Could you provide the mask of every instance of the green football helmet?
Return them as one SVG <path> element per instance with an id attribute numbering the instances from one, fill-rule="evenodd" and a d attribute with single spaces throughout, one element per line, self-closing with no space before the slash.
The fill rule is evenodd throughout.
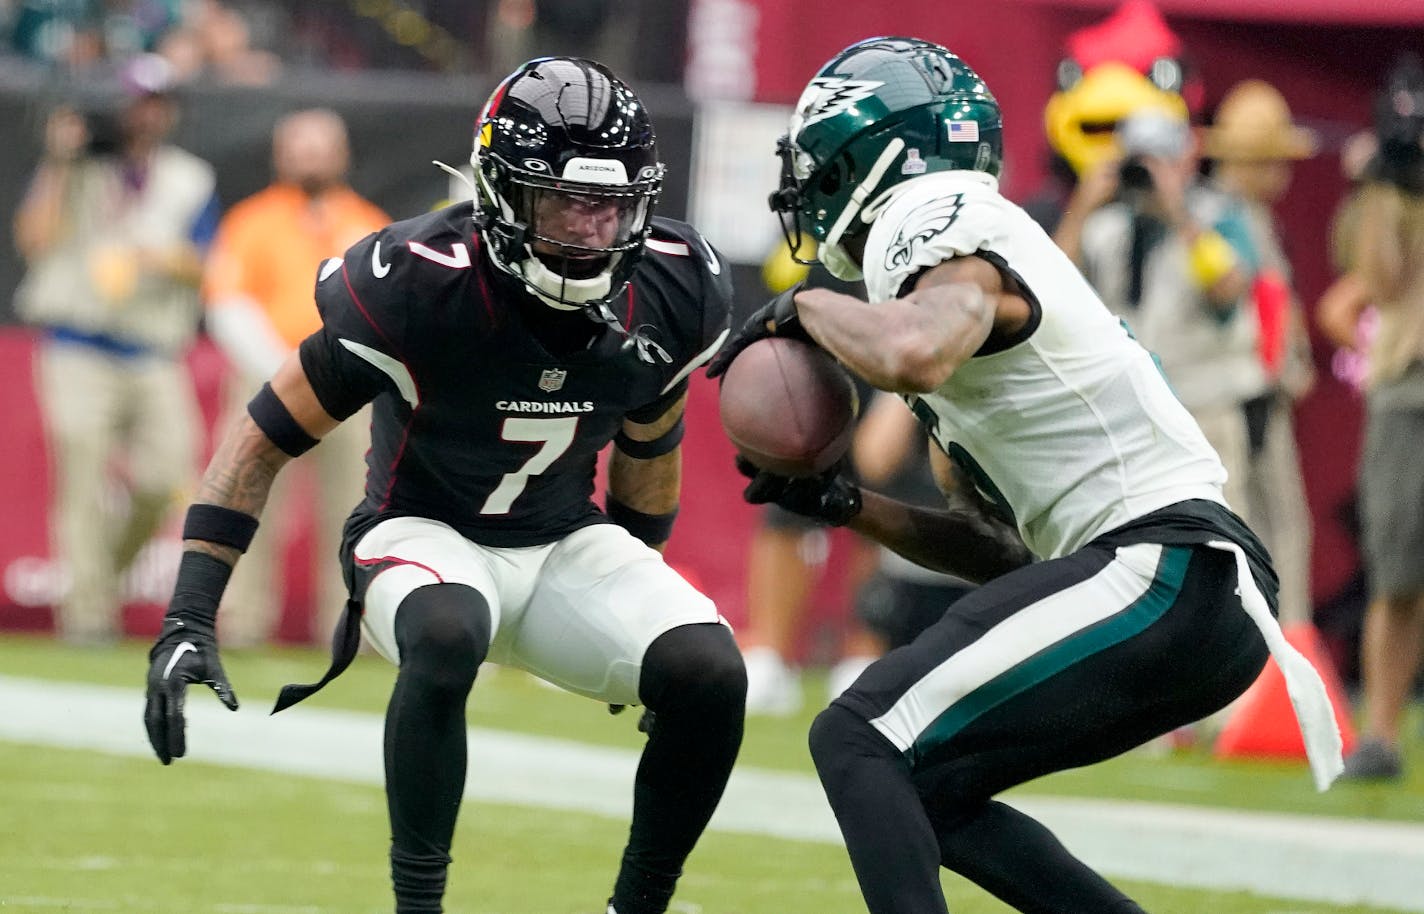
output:
<path id="1" fill-rule="evenodd" d="M 770 206 L 780 219 L 788 246 L 800 263 L 815 263 L 803 258 L 803 242 L 817 242 L 819 259 L 833 275 L 845 280 L 861 279 L 860 266 L 845 252 L 844 241 L 864 234 L 894 188 L 913 177 L 939 171 L 970 170 L 998 176 L 1002 166 L 1002 121 L 999 106 L 980 77 L 957 56 L 940 45 L 914 38 L 878 37 L 855 43 L 828 62 L 811 81 L 793 110 L 788 133 L 777 143 L 783 169 L 779 189 L 770 196 Z"/>

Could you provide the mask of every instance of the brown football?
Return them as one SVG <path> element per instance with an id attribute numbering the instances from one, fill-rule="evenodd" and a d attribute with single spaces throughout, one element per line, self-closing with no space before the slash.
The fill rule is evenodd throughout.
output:
<path id="1" fill-rule="evenodd" d="M 857 409 L 857 395 L 849 374 L 824 350 L 797 340 L 770 337 L 748 345 L 730 364 L 724 376 L 719 399 L 720 418 L 727 435 L 741 454 L 763 469 L 789 476 L 811 476 L 832 466 L 848 451 Z"/>

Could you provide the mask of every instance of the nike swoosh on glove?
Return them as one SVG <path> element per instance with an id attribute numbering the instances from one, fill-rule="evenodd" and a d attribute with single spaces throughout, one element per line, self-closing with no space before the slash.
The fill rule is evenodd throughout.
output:
<path id="1" fill-rule="evenodd" d="M 229 710 L 237 711 L 238 701 L 220 662 L 216 640 L 212 626 L 200 621 L 169 616 L 164 619 L 160 636 L 151 650 L 144 718 L 149 740 L 160 761 L 165 765 L 186 754 L 184 706 L 188 684 L 195 683 L 207 684 Z"/>

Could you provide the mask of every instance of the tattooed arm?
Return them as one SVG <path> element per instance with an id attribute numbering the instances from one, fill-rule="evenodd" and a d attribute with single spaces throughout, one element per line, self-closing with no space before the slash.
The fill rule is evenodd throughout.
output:
<path id="1" fill-rule="evenodd" d="M 209 686 L 228 709 L 236 710 L 239 704 L 218 655 L 216 619 L 219 603 L 232 569 L 241 554 L 238 548 L 202 539 L 186 539 L 173 594 L 157 640 L 150 652 L 144 721 L 149 740 L 161 762 L 166 765 L 186 754 L 186 723 L 184 713 L 187 686 L 197 683 Z M 246 414 L 226 433 L 202 480 L 197 501 L 257 517 L 264 507 L 276 474 L 289 459 Z M 318 438 L 339 424 L 322 409 L 295 353 L 284 363 L 270 382 L 273 390 L 298 424 L 313 438 Z"/>
<path id="2" fill-rule="evenodd" d="M 912 291 L 903 297 L 872 304 L 828 289 L 809 289 L 795 295 L 796 311 L 808 334 L 853 372 L 880 389 L 899 393 L 935 391 L 993 335 L 1010 336 L 1029 322 L 1032 310 L 1015 283 L 988 261 L 975 255 L 950 259 L 922 273 Z"/>
<path id="3" fill-rule="evenodd" d="M 244 411 L 239 421 L 228 430 L 207 468 L 198 491 L 196 502 L 221 506 L 258 517 L 262 512 L 277 472 L 292 458 L 275 446 Z M 327 414 L 320 404 L 301 366 L 299 357 L 294 353 L 279 369 L 270 382 L 275 393 L 299 424 L 311 437 L 319 439 L 340 423 Z M 185 550 L 209 554 L 230 565 L 235 564 L 240 554 L 235 548 L 203 540 L 189 539 L 184 542 Z"/>
<path id="4" fill-rule="evenodd" d="M 675 447 L 667 453 L 650 459 L 638 459 L 629 455 L 615 444 L 609 462 L 608 494 L 611 500 L 642 514 L 657 517 L 666 517 L 676 512 L 679 504 L 681 476 L 681 446 Z M 624 420 L 623 435 L 637 442 L 656 441 L 681 421 L 686 403 L 685 394 L 657 419 L 647 424 Z M 666 536 L 648 543 L 660 551 L 666 546 Z"/>

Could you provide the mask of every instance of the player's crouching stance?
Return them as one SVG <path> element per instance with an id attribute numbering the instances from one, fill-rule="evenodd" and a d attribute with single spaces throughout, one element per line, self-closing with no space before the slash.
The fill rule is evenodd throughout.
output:
<path id="1" fill-rule="evenodd" d="M 571 691 L 615 705 L 643 704 L 654 714 L 636 779 L 630 836 L 607 910 L 621 914 L 662 914 L 685 862 L 721 796 L 742 738 L 745 680 L 739 650 L 714 606 L 660 559 L 678 504 L 683 407 L 688 375 L 710 358 L 725 337 L 730 303 L 726 266 L 693 228 L 650 216 L 663 177 L 647 112 L 632 91 L 600 64 L 556 57 L 527 63 L 496 88 L 477 126 L 474 154 L 478 199 L 381 230 L 322 267 L 315 292 L 324 324 L 251 403 L 248 418 L 222 441 L 186 521 L 184 554 L 170 611 L 151 656 L 146 723 L 152 745 L 165 765 L 185 752 L 183 702 L 187 683 L 207 683 L 231 709 L 237 703 L 219 661 L 214 633 L 216 607 L 232 566 L 250 540 L 276 471 L 367 402 L 375 401 L 366 495 L 347 522 L 342 555 L 352 595 L 329 672 L 318 685 L 284 688 L 277 710 L 308 696 L 344 669 L 356 651 L 360 630 L 399 669 L 386 718 L 385 767 L 392 835 L 391 866 L 398 914 L 440 911 L 466 768 L 465 707 L 478 667 L 486 659 L 521 667 Z M 606 515 L 591 502 L 597 453 L 612 441 Z"/>
<path id="2" fill-rule="evenodd" d="M 1340 771 L 1338 735 L 1316 671 L 1286 644 L 1272 614 L 1277 581 L 1262 546 L 1222 500 L 1223 466 L 1142 350 L 1109 314 L 1073 266 L 1026 214 L 997 194 L 1001 127 L 998 105 L 974 72 L 943 47 L 911 39 L 873 39 L 852 46 L 825 66 L 802 95 L 781 148 L 785 172 L 772 206 L 789 219 L 792 251 L 807 232 L 819 243 L 819 259 L 839 277 L 864 278 L 871 304 L 821 289 L 782 297 L 755 315 L 708 371 L 716 375 L 749 340 L 775 333 L 811 338 L 875 386 L 903 394 L 963 479 L 945 512 L 919 510 L 855 488 L 835 475 L 795 481 L 759 473 L 746 494 L 853 528 L 932 568 L 987 582 L 913 642 L 873 664 L 812 726 L 810 748 L 871 914 L 944 914 L 938 867 L 959 872 L 1019 910 L 1041 914 L 1125 914 L 1142 910 L 1072 855 L 1040 823 L 993 799 L 1000 791 L 1047 773 L 1103 760 L 1223 707 L 1254 681 L 1270 651 L 1286 670 L 1320 787 Z"/>

